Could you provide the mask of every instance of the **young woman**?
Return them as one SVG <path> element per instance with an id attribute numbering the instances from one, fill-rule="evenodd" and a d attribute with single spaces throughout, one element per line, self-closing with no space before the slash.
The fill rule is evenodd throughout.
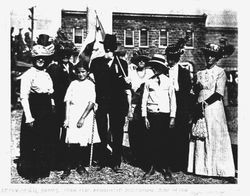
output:
<path id="1" fill-rule="evenodd" d="M 77 168 L 76 171 L 81 175 L 87 172 L 84 166 L 89 157 L 89 155 L 86 147 L 91 143 L 92 135 L 93 133 L 93 142 L 95 143 L 100 142 L 99 136 L 97 132 L 97 126 L 94 117 L 94 110 L 96 106 L 95 101 L 95 87 L 93 82 L 88 77 L 88 64 L 81 61 L 75 65 L 75 72 L 77 76 L 76 80 L 72 81 L 67 90 L 64 100 L 66 103 L 66 115 L 64 123 L 64 127 L 67 129 L 66 133 L 66 137 L 65 141 L 68 145 L 66 152 L 67 162 L 66 167 L 61 177 L 63 179 L 70 175 L 70 170 L 75 167 Z"/>
<path id="2" fill-rule="evenodd" d="M 20 96 L 24 114 L 22 118 L 20 137 L 20 157 L 17 170 L 21 176 L 28 179 L 32 182 L 35 182 L 39 177 L 48 177 L 51 165 L 51 160 L 53 149 L 53 126 L 51 126 L 53 120 L 51 99 L 51 95 L 54 91 L 52 81 L 49 75 L 46 71 L 46 68 L 48 64 L 48 59 L 53 53 L 53 45 L 46 47 L 40 45 L 34 45 L 32 52 L 33 66 L 24 73 L 21 77 Z"/>
<path id="3" fill-rule="evenodd" d="M 131 81 L 131 87 L 132 91 L 131 104 L 132 112 L 129 120 L 130 120 L 128 129 L 129 135 L 129 139 L 130 147 L 132 151 L 133 155 L 133 163 L 143 168 L 146 165 L 144 165 L 146 157 L 145 146 L 145 139 L 146 129 L 144 123 L 144 121 L 141 115 L 141 103 L 143 90 L 144 85 L 147 80 L 154 75 L 153 69 L 146 67 L 146 64 L 150 59 L 151 58 L 145 55 L 139 54 L 134 57 L 131 60 L 132 63 L 129 65 L 133 65 L 135 68 L 130 70 L 129 73 L 129 77 Z"/>
<path id="4" fill-rule="evenodd" d="M 191 172 L 195 174 L 207 176 L 228 177 L 235 177 L 235 171 L 230 139 L 224 109 L 222 97 L 223 98 L 226 80 L 226 74 L 222 67 L 217 66 L 217 63 L 220 59 L 233 53 L 233 48 L 230 44 L 228 47 L 223 47 L 213 44 L 208 44 L 203 50 L 206 62 L 206 69 L 197 72 L 196 93 L 198 97 L 198 102 L 196 106 L 196 111 L 195 115 L 196 119 L 205 118 L 207 137 L 201 139 L 196 137 L 192 137 L 190 142 L 189 157 L 188 172 Z"/>

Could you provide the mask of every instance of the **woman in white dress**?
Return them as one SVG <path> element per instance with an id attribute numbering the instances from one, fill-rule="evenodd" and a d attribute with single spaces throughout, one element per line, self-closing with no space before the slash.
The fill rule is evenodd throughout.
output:
<path id="1" fill-rule="evenodd" d="M 224 69 L 217 66 L 217 62 L 222 58 L 231 55 L 235 49 L 230 45 L 224 46 L 220 46 L 213 44 L 208 44 L 206 47 L 202 49 L 206 60 L 206 69 L 197 72 L 197 77 L 196 90 L 198 98 L 198 102 L 196 105 L 196 119 L 202 118 L 204 115 L 207 129 L 207 137 L 202 139 L 191 136 L 189 154 L 188 172 L 190 172 L 199 175 L 221 177 L 235 177 L 235 170 L 230 138 L 224 109 L 223 100 L 222 100 L 224 92 L 226 80 L 226 75 Z"/>
<path id="2" fill-rule="evenodd" d="M 77 80 L 72 81 L 67 90 L 64 100 L 66 103 L 66 116 L 64 126 L 67 129 L 65 141 L 68 145 L 67 153 L 68 159 L 68 163 L 61 177 L 63 179 L 70 175 L 70 170 L 75 166 L 77 167 L 76 171 L 81 175 L 84 173 L 88 173 L 84 167 L 88 158 L 89 154 L 86 147 L 90 144 L 92 139 L 94 144 L 100 142 L 100 139 L 97 130 L 96 122 L 94 118 L 94 111 L 96 106 L 95 101 L 95 88 L 93 80 L 89 79 L 88 74 L 88 64 L 86 63 L 80 62 L 75 65 L 75 72 L 77 76 Z M 92 130 L 93 131 L 93 139 L 92 137 Z"/>

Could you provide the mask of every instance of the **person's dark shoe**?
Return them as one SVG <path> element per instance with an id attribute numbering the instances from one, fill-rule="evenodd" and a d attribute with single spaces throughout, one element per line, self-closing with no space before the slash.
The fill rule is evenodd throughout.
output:
<path id="1" fill-rule="evenodd" d="M 31 184 L 37 183 L 35 182 L 39 179 L 37 178 L 33 177 L 35 178 L 30 178 L 29 181 Z"/>
<path id="2" fill-rule="evenodd" d="M 65 169 L 67 170 L 64 170 L 62 175 L 59 177 L 63 180 L 70 175 L 71 171 L 70 173 L 70 169 Z"/>
<path id="3" fill-rule="evenodd" d="M 172 171 L 169 169 L 162 169 L 162 172 L 161 172 L 166 182 L 167 181 L 175 181 L 174 176 L 173 178 Z"/>
<path id="4" fill-rule="evenodd" d="M 143 179 L 147 178 L 154 174 L 155 172 L 155 170 L 153 166 L 151 166 L 150 170 L 146 172 L 143 176 Z"/>
<path id="5" fill-rule="evenodd" d="M 225 177 L 225 180 L 230 184 L 236 184 L 237 183 L 237 179 L 233 177 Z"/>
<path id="6" fill-rule="evenodd" d="M 87 174 L 88 176 L 88 171 L 84 168 L 86 167 L 80 166 L 76 169 L 76 170 L 79 175 Z"/>
<path id="7" fill-rule="evenodd" d="M 122 173 L 122 169 L 117 165 L 110 168 L 116 173 Z"/>

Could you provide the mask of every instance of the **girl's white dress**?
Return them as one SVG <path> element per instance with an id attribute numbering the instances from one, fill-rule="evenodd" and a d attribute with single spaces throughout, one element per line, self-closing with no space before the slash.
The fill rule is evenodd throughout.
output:
<path id="1" fill-rule="evenodd" d="M 72 81 L 67 90 L 64 101 L 68 101 L 70 102 L 69 107 L 69 126 L 67 129 L 65 142 L 71 144 L 78 143 L 82 146 L 86 146 L 91 143 L 93 124 L 94 122 L 94 133 L 93 142 L 95 143 L 99 143 L 100 139 L 97 131 L 97 127 L 96 120 L 92 118 L 94 118 L 94 113 L 92 109 L 86 118 L 83 125 L 81 128 L 77 128 L 77 123 L 80 118 L 84 112 L 89 102 L 95 103 L 95 88 L 94 83 L 87 79 L 83 81 L 80 81 L 76 80 Z"/>
<path id="2" fill-rule="evenodd" d="M 218 100 L 213 103 L 205 108 L 205 117 L 207 124 L 208 133 L 208 137 L 204 141 L 200 140 L 191 140 L 190 143 L 189 156 L 188 171 L 199 175 L 231 177 L 235 176 L 235 170 L 230 138 L 227 125 L 223 102 L 222 100 Z M 206 69 L 198 72 L 197 75 L 197 82 L 201 83 L 203 88 L 199 95 L 198 102 L 201 102 L 205 100 L 209 97 L 215 92 L 220 93 L 223 97 L 225 86 L 226 80 L 226 76 L 225 71 L 221 68 L 216 65 L 210 69 Z"/>

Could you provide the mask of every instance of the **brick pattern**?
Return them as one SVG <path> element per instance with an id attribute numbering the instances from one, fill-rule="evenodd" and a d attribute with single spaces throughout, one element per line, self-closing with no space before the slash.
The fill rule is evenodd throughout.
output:
<path id="1" fill-rule="evenodd" d="M 196 16 L 188 16 L 180 15 L 176 17 L 172 17 L 171 15 L 143 14 L 134 15 L 127 13 L 113 13 L 113 33 L 117 34 L 117 38 L 119 45 L 119 49 L 127 51 L 128 59 L 131 59 L 134 48 L 138 48 L 142 49 L 151 56 L 155 53 L 159 53 L 164 54 L 166 48 L 159 47 L 159 29 L 166 29 L 169 33 L 168 44 L 173 44 L 181 37 L 185 36 L 185 31 L 190 30 L 194 32 L 194 47 L 186 49 L 184 54 L 181 57 L 181 61 L 190 61 L 194 66 L 194 72 L 202 68 L 205 64 L 203 56 L 199 49 L 209 42 L 217 43 L 219 38 L 223 35 L 227 37 L 230 43 L 234 45 L 236 49 L 233 55 L 226 59 L 222 59 L 219 66 L 235 67 L 237 68 L 238 64 L 237 60 L 238 56 L 237 51 L 238 41 L 238 33 L 237 28 L 214 28 L 212 27 L 206 28 L 205 24 L 206 20 L 206 16 L 200 15 Z M 77 11 L 66 11 L 62 10 L 62 27 L 69 35 L 72 40 L 73 38 L 73 33 L 72 29 L 75 27 L 79 27 L 84 29 L 84 40 L 87 35 L 87 16 L 85 11 L 81 12 Z M 139 47 L 139 34 L 141 28 L 146 28 L 149 32 L 149 47 Z M 124 47 L 124 30 L 131 28 L 134 32 L 134 47 Z"/>

